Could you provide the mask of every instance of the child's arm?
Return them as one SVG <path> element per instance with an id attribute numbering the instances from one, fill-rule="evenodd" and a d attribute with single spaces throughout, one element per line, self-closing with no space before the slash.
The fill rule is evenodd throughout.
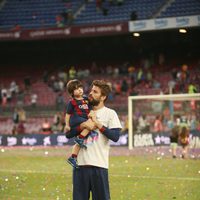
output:
<path id="1" fill-rule="evenodd" d="M 71 128 L 70 127 L 69 122 L 70 118 L 70 114 L 66 113 L 65 118 L 65 126 L 64 131 L 66 132 L 70 131 Z"/>

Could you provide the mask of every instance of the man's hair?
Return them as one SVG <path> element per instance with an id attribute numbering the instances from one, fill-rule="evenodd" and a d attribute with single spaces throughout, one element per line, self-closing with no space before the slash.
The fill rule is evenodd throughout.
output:
<path id="1" fill-rule="evenodd" d="M 83 85 L 79 80 L 75 79 L 74 80 L 70 80 L 67 84 L 66 87 L 69 94 L 73 97 L 74 93 L 74 90 L 79 88 L 82 87 L 83 89 Z"/>
<path id="2" fill-rule="evenodd" d="M 109 95 L 112 90 L 111 86 L 108 84 L 109 83 L 103 80 L 95 80 L 92 82 L 92 86 L 96 86 L 100 88 L 101 90 L 101 94 L 104 96 L 106 96 L 106 100 L 105 98 L 106 101 Z"/>

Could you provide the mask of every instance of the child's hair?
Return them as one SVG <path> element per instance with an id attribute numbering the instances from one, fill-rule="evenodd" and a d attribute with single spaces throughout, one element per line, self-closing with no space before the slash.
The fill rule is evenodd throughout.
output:
<path id="1" fill-rule="evenodd" d="M 181 129 L 180 133 L 180 137 L 183 138 L 185 138 L 189 136 L 189 131 L 187 127 L 183 126 Z"/>
<path id="2" fill-rule="evenodd" d="M 186 144 L 188 142 L 189 134 L 189 129 L 186 127 L 185 126 L 181 127 L 181 128 L 179 136 L 180 141 L 182 144 Z"/>
<path id="3" fill-rule="evenodd" d="M 83 88 L 83 85 L 79 80 L 75 79 L 74 80 L 70 80 L 67 84 L 66 86 L 67 88 L 68 93 L 73 97 L 74 95 L 74 90 L 80 88 L 80 87 Z"/>
<path id="4" fill-rule="evenodd" d="M 106 81 L 102 80 L 94 80 L 92 83 L 92 87 L 93 85 L 98 87 L 101 89 L 101 93 L 104 97 L 105 95 L 106 97 L 105 101 L 108 97 L 108 96 L 112 90 L 110 86 Z"/>

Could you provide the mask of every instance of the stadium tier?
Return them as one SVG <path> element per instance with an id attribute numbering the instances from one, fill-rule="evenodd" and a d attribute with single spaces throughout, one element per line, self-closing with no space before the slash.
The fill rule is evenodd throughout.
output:
<path id="1" fill-rule="evenodd" d="M 200 13 L 200 2 L 196 0 L 175 0 L 177 1 L 172 1 L 171 5 L 168 7 L 162 12 L 161 13 L 160 17 L 171 17 L 182 16 L 199 15 Z"/>
<path id="2" fill-rule="evenodd" d="M 181 68 L 181 66 L 167 65 L 160 68 L 158 64 L 147 68 L 140 64 L 130 64 L 118 65 L 114 64 L 108 65 L 105 63 L 105 68 L 98 71 L 93 71 L 92 67 L 84 68 L 75 67 L 75 77 L 82 80 L 86 87 L 86 91 L 87 91 L 93 79 L 100 79 L 102 78 L 108 81 L 112 86 L 113 90 L 108 103 L 113 107 L 122 108 L 122 110 L 127 110 L 127 96 L 132 95 L 144 95 L 165 93 L 165 94 L 169 93 L 169 86 L 170 82 L 173 82 L 173 93 L 188 93 L 189 89 L 188 88 L 191 83 L 195 84 L 197 87 L 197 91 L 199 91 L 199 73 L 197 68 L 197 63 L 187 66 L 187 77 L 184 78 L 180 77 L 185 73 Z M 47 77 L 43 77 L 46 70 L 36 67 L 22 67 L 18 66 L 20 70 L 14 74 L 6 73 L 6 68 L 1 68 L 2 71 L 0 84 L 1 84 L 0 88 L 3 94 L 3 90 L 10 91 L 15 95 L 10 99 L 9 99 L 4 107 L 9 108 L 17 105 L 17 102 L 22 99 L 24 106 L 31 106 L 32 102 L 33 94 L 37 94 L 37 106 L 50 106 L 55 107 L 58 101 L 66 102 L 66 100 L 70 97 L 66 94 L 64 86 L 66 81 L 70 79 L 70 69 L 69 65 L 61 69 L 56 67 L 52 72 L 50 68 Z M 13 80 L 17 85 L 17 91 L 13 92 L 11 87 Z M 26 84 L 27 78 L 31 85 L 27 88 Z M 180 76 L 173 79 L 174 73 Z M 63 74 L 68 78 L 63 78 Z M 186 78 L 187 82 L 183 82 Z"/>
<path id="3" fill-rule="evenodd" d="M 39 116 L 35 117 L 28 117 L 24 124 L 24 129 L 26 134 L 27 132 L 31 134 L 41 133 L 42 131 L 42 123 L 46 120 L 44 119 L 48 119 L 48 122 L 49 120 L 52 125 L 53 123 L 53 117 L 44 117 Z M 13 122 L 11 118 L 0 118 L 0 124 L 1 122 L 0 130 L 0 134 L 6 134 L 10 135 L 12 133 L 13 129 Z"/>
<path id="4" fill-rule="evenodd" d="M 192 15 L 198 15 L 200 12 L 200 2 L 195 0 L 176 0 L 172 1 L 160 0 L 137 0 L 109 1 L 81 0 L 70 0 L 66 1 L 58 0 L 36 0 L 25 1 L 11 0 L 13 1 L 5 0 L 1 2 L 0 13 L 0 25 L 1 29 L 12 29 L 17 27 L 18 25 L 24 29 L 30 29 L 50 27 L 62 27 L 72 25 L 78 25 L 99 24 L 119 22 L 126 22 L 130 20 L 150 19 L 155 17 L 159 18 Z"/>
<path id="5" fill-rule="evenodd" d="M 153 13 L 155 13 L 161 6 L 165 1 L 163 0 L 150 0 L 138 0 L 134 1 L 130 0 L 126 0 L 121 3 L 121 4 L 117 5 L 117 4 L 118 3 L 114 4 L 114 0 L 111 4 L 109 1 L 104 1 L 101 6 L 101 8 L 98 8 L 95 1 L 90 1 L 85 5 L 85 9 L 80 13 L 75 21 L 75 24 L 88 24 L 105 23 L 109 23 L 123 21 L 128 21 L 131 19 L 131 15 L 135 10 L 136 17 L 135 15 L 135 19 L 147 19 L 152 17 Z M 101 13 L 101 9 L 102 7 L 102 11 Z"/>

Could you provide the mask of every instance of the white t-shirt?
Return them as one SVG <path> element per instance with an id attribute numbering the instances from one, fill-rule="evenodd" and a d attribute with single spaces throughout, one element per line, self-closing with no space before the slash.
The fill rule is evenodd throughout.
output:
<path id="1" fill-rule="evenodd" d="M 90 165 L 104 168 L 108 169 L 109 163 L 109 139 L 105 136 L 97 129 L 95 132 L 90 134 L 86 141 L 87 149 L 83 149 L 83 148 L 79 151 L 78 158 L 78 165 Z M 115 128 L 122 128 L 118 117 L 116 112 L 110 108 L 104 107 L 96 111 L 97 120 L 103 124 L 106 127 L 110 129 Z"/>

